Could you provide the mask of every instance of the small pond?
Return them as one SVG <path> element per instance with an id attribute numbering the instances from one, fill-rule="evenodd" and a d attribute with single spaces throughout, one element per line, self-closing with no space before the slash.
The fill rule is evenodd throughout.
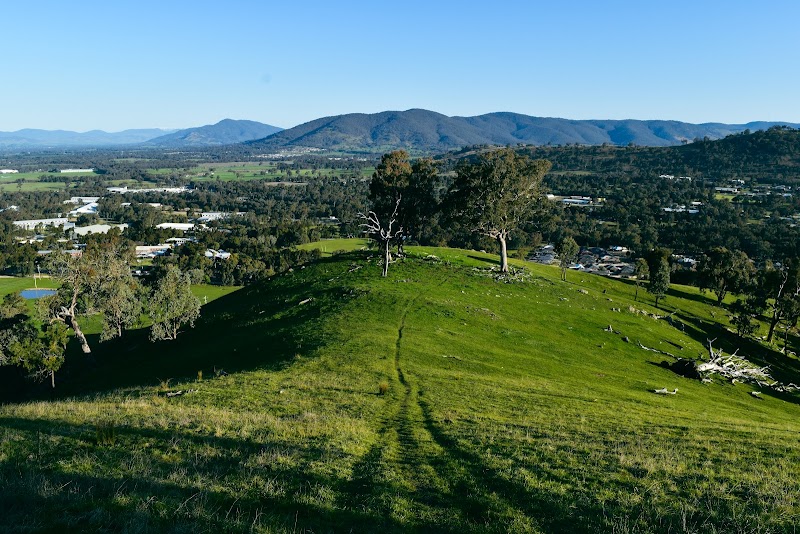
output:
<path id="1" fill-rule="evenodd" d="M 56 294 L 57 291 L 54 289 L 25 289 L 20 292 L 21 296 L 26 299 L 36 299 Z"/>

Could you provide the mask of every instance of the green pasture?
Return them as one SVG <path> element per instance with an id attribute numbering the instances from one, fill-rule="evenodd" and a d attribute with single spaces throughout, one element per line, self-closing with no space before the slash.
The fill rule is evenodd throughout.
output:
<path id="1" fill-rule="evenodd" d="M 573 272 L 562 282 L 557 268 L 514 261 L 515 274 L 498 278 L 495 255 L 451 249 L 409 247 L 409 256 L 394 263 L 382 279 L 376 253 L 359 251 L 328 258 L 223 296 L 203 307 L 201 320 L 176 341 L 150 345 L 143 330 L 131 332 L 122 340 L 95 345 L 91 364 L 73 350 L 71 364 L 54 396 L 0 405 L 0 516 L 7 531 L 232 532 L 703 532 L 793 532 L 800 519 L 800 398 L 761 387 L 715 379 L 709 384 L 679 376 L 661 364 L 670 354 L 690 359 L 705 358 L 707 340 L 771 367 L 782 380 L 800 382 L 796 361 L 755 340 L 742 340 L 729 331 L 725 310 L 711 306 L 710 296 L 675 285 L 660 310 L 631 283 Z M 659 388 L 678 389 L 675 395 L 655 395 Z"/>
<path id="2" fill-rule="evenodd" d="M 182 177 L 197 181 L 206 181 L 263 180 L 285 182 L 287 178 L 287 171 L 279 171 L 276 163 L 272 162 L 238 162 L 234 163 L 204 163 L 187 170 L 170 168 L 159 168 L 149 169 L 148 172 L 156 176 L 162 176 L 177 174 Z M 291 179 L 295 179 L 315 175 L 330 177 L 349 175 L 349 171 L 325 168 L 316 170 L 308 169 L 292 170 Z M 361 170 L 360 175 L 365 178 L 370 177 L 374 171 L 373 167 Z"/>
<path id="3" fill-rule="evenodd" d="M 31 172 L 27 173 L 7 174 L 0 175 L 0 193 L 28 192 L 35 191 L 60 191 L 65 189 L 65 182 L 39 182 L 40 176 L 69 177 L 72 181 L 69 187 L 74 187 L 76 182 L 91 176 L 99 176 L 95 173 L 68 173 Z"/>

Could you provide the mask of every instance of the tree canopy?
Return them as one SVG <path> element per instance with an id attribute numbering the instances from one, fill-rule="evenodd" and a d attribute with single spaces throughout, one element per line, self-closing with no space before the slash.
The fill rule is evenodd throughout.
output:
<path id="1" fill-rule="evenodd" d="M 715 247 L 704 255 L 698 268 L 699 282 L 700 288 L 704 290 L 709 289 L 717 296 L 717 304 L 721 305 L 729 291 L 741 291 L 748 285 L 755 271 L 754 267 L 745 253 L 737 250 L 730 250 L 724 247 Z"/>
<path id="2" fill-rule="evenodd" d="M 507 243 L 508 236 L 524 222 L 530 219 L 533 206 L 541 198 L 541 181 L 550 168 L 550 163 L 545 160 L 533 160 L 507 147 L 479 155 L 476 161 L 463 161 L 456 167 L 456 177 L 448 193 L 447 201 L 451 218 L 461 219 L 472 231 L 496 240 L 500 246 L 501 272 L 508 272 Z"/>
<path id="3" fill-rule="evenodd" d="M 649 255 L 647 259 L 650 282 L 649 280 L 648 292 L 654 296 L 656 309 L 658 308 L 659 300 L 665 297 L 670 287 L 670 271 L 669 258 L 672 253 L 668 250 L 659 248 L 652 251 Z"/>
<path id="4" fill-rule="evenodd" d="M 200 300 L 191 293 L 191 282 L 188 275 L 184 274 L 176 266 L 169 266 L 165 274 L 158 282 L 151 296 L 148 307 L 153 323 L 150 336 L 152 340 L 176 340 L 180 330 L 185 325 L 193 326 L 195 320 L 200 316 Z"/>
<path id="5" fill-rule="evenodd" d="M 571 237 L 567 237 L 562 240 L 557 249 L 560 261 L 561 277 L 562 281 L 566 281 L 566 274 L 567 270 L 576 257 L 580 249 L 576 241 Z"/>

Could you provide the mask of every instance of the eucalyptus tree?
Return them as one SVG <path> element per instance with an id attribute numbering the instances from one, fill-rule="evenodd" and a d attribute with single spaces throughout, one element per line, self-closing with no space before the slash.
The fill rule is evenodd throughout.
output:
<path id="1" fill-rule="evenodd" d="M 793 326 L 800 316 L 800 260 L 794 259 L 785 261 L 778 266 L 769 265 L 759 272 L 758 282 L 754 294 L 760 304 L 757 308 L 766 310 L 769 325 L 766 342 L 772 342 L 776 328 L 781 324 Z"/>
<path id="2" fill-rule="evenodd" d="M 654 296 L 656 309 L 658 307 L 659 300 L 665 297 L 670 287 L 670 273 L 669 258 L 671 253 L 668 249 L 657 248 L 650 253 L 648 257 L 649 283 L 648 288 L 648 292 Z"/>
<path id="3" fill-rule="evenodd" d="M 390 248 L 390 244 L 402 234 L 402 229 L 397 226 L 398 211 L 402 198 L 398 196 L 394 209 L 391 214 L 384 218 L 382 223 L 381 218 L 375 211 L 370 211 L 366 214 L 359 214 L 359 217 L 366 222 L 360 225 L 364 233 L 378 243 L 382 251 L 382 276 L 386 277 L 388 274 L 388 269 L 391 259 Z"/>
<path id="4" fill-rule="evenodd" d="M 370 210 L 380 219 L 388 220 L 393 214 L 399 233 L 396 239 L 399 254 L 403 252 L 403 243 L 406 238 L 419 238 L 437 208 L 436 189 L 438 182 L 438 168 L 431 158 L 423 158 L 411 161 L 408 154 L 401 149 L 383 155 L 373 174 L 369 187 Z M 402 197 L 402 202 L 398 202 Z"/>
<path id="5" fill-rule="evenodd" d="M 701 290 L 711 290 L 717 296 L 717 305 L 721 306 L 728 293 L 744 290 L 755 273 L 752 263 L 744 252 L 736 250 L 730 250 L 724 247 L 714 247 L 704 255 L 698 268 L 698 277 Z"/>
<path id="6" fill-rule="evenodd" d="M 183 326 L 194 326 L 194 322 L 200 316 L 200 300 L 191 293 L 191 282 L 189 275 L 182 273 L 175 265 L 169 265 L 163 277 L 159 280 L 154 289 L 148 304 L 149 314 L 153 322 L 150 334 L 151 341 L 162 340 L 175 340 Z"/>
<path id="7" fill-rule="evenodd" d="M 451 218 L 461 221 L 472 231 L 496 240 L 500 249 L 500 272 L 508 272 L 507 239 L 523 223 L 533 218 L 532 213 L 533 207 L 541 197 L 541 181 L 552 165 L 547 160 L 533 160 L 516 152 L 510 148 L 501 148 L 478 156 L 476 161 L 463 160 L 457 166 L 455 179 L 448 193 L 446 201 Z"/>
<path id="8" fill-rule="evenodd" d="M 81 346 L 82 351 L 86 354 L 91 353 L 91 349 L 79 323 L 80 316 L 90 315 L 93 311 L 91 304 L 91 293 L 99 273 L 94 263 L 87 254 L 76 255 L 59 251 L 54 251 L 48 255 L 46 263 L 47 269 L 55 280 L 59 283 L 59 287 L 55 295 L 38 299 L 37 306 L 40 313 L 47 322 L 60 322 L 72 329 Z"/>
<path id="9" fill-rule="evenodd" d="M 47 258 L 46 265 L 51 275 L 60 285 L 55 295 L 39 299 L 37 306 L 43 319 L 48 322 L 60 322 L 72 329 L 84 353 L 91 354 L 91 349 L 79 323 L 83 316 L 99 314 L 103 324 L 102 341 L 123 335 L 123 329 L 132 327 L 139 319 L 142 311 L 141 294 L 138 283 L 131 274 L 132 250 L 118 239 L 107 242 L 92 243 L 86 250 L 79 254 L 54 251 Z"/>
<path id="10" fill-rule="evenodd" d="M 643 258 L 638 258 L 635 264 L 634 272 L 636 279 L 635 301 L 638 301 L 638 293 L 640 288 L 644 281 L 649 278 L 649 267 L 647 261 Z"/>
<path id="11" fill-rule="evenodd" d="M 580 249 L 576 241 L 571 237 L 565 237 L 560 243 L 557 249 L 560 261 L 561 277 L 561 281 L 566 281 L 566 274 L 570 264 L 574 261 Z"/>

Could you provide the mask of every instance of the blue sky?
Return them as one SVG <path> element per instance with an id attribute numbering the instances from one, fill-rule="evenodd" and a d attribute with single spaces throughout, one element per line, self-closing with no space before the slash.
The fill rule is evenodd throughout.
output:
<path id="1" fill-rule="evenodd" d="M 671 119 L 692 122 L 746 122 L 760 119 L 800 122 L 800 42 L 797 37 L 800 3 L 795 1 L 536 1 L 469 1 L 339 2 L 227 0 L 223 1 L 5 1 L 0 9 L 3 50 L 0 65 L 0 132 L 28 128 L 113 131 L 150 127 L 181 128 L 213 123 L 224 118 L 251 119 L 287 128 L 325 115 L 423 108 L 450 115 L 472 115 L 500 111 L 580 119 Z"/>

